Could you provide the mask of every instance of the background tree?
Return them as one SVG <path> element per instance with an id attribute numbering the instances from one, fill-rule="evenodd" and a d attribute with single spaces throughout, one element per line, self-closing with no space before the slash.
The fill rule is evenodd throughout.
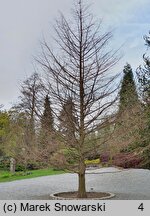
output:
<path id="1" fill-rule="evenodd" d="M 24 147 L 23 136 L 25 122 L 22 114 L 21 113 L 19 114 L 11 110 L 12 111 L 9 110 L 8 112 L 4 111 L 0 113 L 0 151 L 2 154 L 2 161 L 5 160 L 5 163 L 2 162 L 1 164 L 2 167 L 7 168 L 9 167 L 6 167 L 10 165 L 9 160 L 10 158 L 14 158 L 17 162 L 18 163 L 22 164 L 25 162 L 23 161 L 22 148 Z M 6 162 L 7 160 L 7 164 Z"/>
<path id="2" fill-rule="evenodd" d="M 142 99 L 146 105 L 150 104 L 150 61 L 149 57 L 144 54 L 143 57 L 144 62 L 144 66 L 139 66 L 138 70 L 137 68 L 137 73 L 138 81 L 140 85 L 140 91 Z"/>
<path id="3" fill-rule="evenodd" d="M 61 15 L 60 20 L 57 21 L 55 29 L 57 35 L 55 40 L 59 48 L 59 55 L 55 53 L 45 40 L 42 44 L 42 56 L 37 59 L 40 64 L 49 74 L 50 90 L 51 99 L 56 119 L 55 123 L 57 124 L 59 120 L 59 114 L 63 107 L 67 102 L 70 95 L 75 108 L 75 116 L 77 120 L 75 126 L 75 132 L 76 144 L 74 148 L 77 160 L 76 163 L 76 167 L 71 168 L 77 173 L 79 178 L 78 197 L 83 198 L 87 197 L 85 181 L 85 160 L 87 155 L 94 147 L 86 144 L 86 137 L 96 129 L 98 125 L 104 121 L 105 115 L 114 111 L 112 107 L 116 100 L 115 92 L 119 87 L 113 84 L 117 75 L 111 73 L 110 70 L 118 61 L 118 57 L 116 55 L 116 51 L 113 52 L 108 49 L 108 44 L 112 36 L 112 32 L 101 33 L 101 21 L 98 27 L 93 19 L 93 15 L 88 12 L 88 8 L 82 0 L 76 1 L 76 5 L 73 12 L 73 17 L 71 21 L 67 21 L 63 15 Z"/>
<path id="4" fill-rule="evenodd" d="M 138 116 L 141 111 L 141 105 L 138 99 L 138 93 L 137 95 L 136 85 L 134 79 L 133 72 L 130 64 L 128 63 L 124 66 L 123 73 L 124 74 L 123 78 L 120 91 L 119 94 L 120 99 L 119 104 L 119 112 L 118 125 L 116 125 L 116 129 L 120 131 L 118 131 L 120 135 L 121 136 L 116 136 L 117 139 L 119 139 L 120 145 L 120 147 L 118 149 L 118 150 L 124 146 L 127 146 L 134 143 L 137 137 L 138 130 L 137 129 L 138 125 L 137 121 L 139 120 Z M 136 136 L 135 134 L 136 131 Z M 135 123 L 136 121 L 136 125 Z"/>
<path id="5" fill-rule="evenodd" d="M 26 140 L 29 146 L 34 145 L 35 141 L 35 122 L 38 116 L 38 118 L 39 118 L 42 112 L 43 102 L 44 92 L 45 94 L 44 89 L 45 89 L 43 83 L 41 79 L 37 73 L 34 73 L 22 83 L 21 88 L 21 93 L 20 100 L 21 102 L 15 106 L 15 109 L 17 109 L 21 111 L 21 112 L 25 112 L 28 117 L 29 120 L 26 129 L 26 131 L 28 139 Z"/>
<path id="6" fill-rule="evenodd" d="M 140 115 L 142 111 L 141 108 L 141 104 L 139 101 L 135 83 L 132 69 L 130 64 L 128 63 L 124 66 L 123 73 L 123 78 L 121 83 L 121 87 L 119 93 L 119 103 L 118 118 L 117 118 L 112 139 L 108 142 L 110 142 L 111 149 L 113 150 L 112 155 L 114 155 L 124 148 L 135 143 L 139 137 L 138 135 L 141 125 L 140 126 L 141 118 L 143 116 Z"/>
<path id="7" fill-rule="evenodd" d="M 66 138 L 68 144 L 70 145 L 68 146 L 74 147 L 75 143 L 76 124 L 77 122 L 75 115 L 75 106 L 71 97 L 69 97 L 65 104 L 64 104 L 60 113 L 59 120 L 60 118 L 60 123 L 59 128 L 61 132 L 65 137 L 65 140 Z"/>
<path id="8" fill-rule="evenodd" d="M 9 131 L 9 116 L 7 112 L 5 111 L 0 111 L 0 156 L 4 155 L 5 152 L 4 151 L 6 142 L 6 138 Z"/>
<path id="9" fill-rule="evenodd" d="M 25 136 L 26 124 L 28 120 L 24 112 L 21 113 L 15 110 L 9 110 L 8 114 L 9 118 L 9 124 L 7 127 L 7 133 L 5 137 L 5 141 L 4 150 L 6 156 L 14 158 L 17 162 L 17 163 L 24 164 L 24 161 L 23 148 L 26 148 L 26 138 Z M 29 154 L 29 149 L 28 152 Z"/>
<path id="10" fill-rule="evenodd" d="M 50 155 L 56 151 L 57 146 L 55 137 L 54 120 L 53 116 L 52 111 L 50 100 L 48 95 L 46 95 L 44 103 L 44 110 L 42 115 L 41 116 L 41 125 L 39 137 L 38 136 L 39 142 L 39 146 L 41 154 L 41 160 L 44 160 L 45 162 L 49 162 L 50 156 Z"/>
<path id="11" fill-rule="evenodd" d="M 124 67 L 123 72 L 124 75 L 123 78 L 120 91 L 119 94 L 120 98 L 119 105 L 120 112 L 126 109 L 131 109 L 131 105 L 132 107 L 136 102 L 137 104 L 138 99 L 138 95 L 136 90 L 136 86 L 134 81 L 132 69 L 130 64 L 127 63 Z"/>
<path id="12" fill-rule="evenodd" d="M 139 66 L 137 69 L 137 74 L 139 85 L 139 91 L 141 96 L 141 100 L 143 104 L 143 113 L 145 114 L 144 119 L 145 119 L 145 123 L 143 126 L 143 128 L 140 133 L 141 136 L 139 140 L 139 145 L 144 146 L 145 148 L 145 158 L 147 158 L 145 162 L 146 166 L 150 167 L 150 162 L 149 158 L 150 152 L 150 59 L 148 55 L 147 57 L 145 53 L 143 56 L 144 66 Z M 150 44 L 150 38 L 149 36 L 145 36 L 144 39 L 149 50 Z"/>
<path id="13" fill-rule="evenodd" d="M 52 111 L 50 103 L 49 97 L 50 96 L 46 95 L 44 105 L 44 109 L 43 113 L 41 117 L 41 127 L 44 131 L 45 129 L 52 132 L 54 129 L 54 121 L 52 113 Z"/>
<path id="14" fill-rule="evenodd" d="M 117 150 L 121 152 L 120 155 L 120 159 L 127 154 L 128 155 L 125 159 L 124 164 L 127 162 L 132 161 L 132 165 L 133 167 L 137 165 L 141 168 L 150 168 L 150 162 L 149 158 L 150 154 L 150 128 L 149 113 L 150 115 L 149 106 L 149 95 L 150 65 L 150 61 L 148 56 L 147 58 L 145 53 L 143 56 L 144 66 L 139 66 L 136 71 L 138 80 L 139 92 L 138 90 L 139 96 L 139 101 L 138 96 L 136 92 L 136 88 L 133 80 L 133 76 L 131 73 L 132 72 L 130 66 L 126 68 L 130 69 L 130 77 L 125 75 L 122 82 L 122 86 L 120 92 L 120 114 L 118 120 L 118 124 L 116 124 L 115 130 L 113 136 L 111 140 L 113 146 L 115 145 Z M 147 46 L 150 47 L 150 42 L 149 44 L 150 38 L 147 36 L 144 37 Z M 127 72 L 125 67 L 124 71 Z M 117 161 L 119 162 L 117 165 L 121 162 Z M 133 157 L 133 162 L 132 160 Z"/>

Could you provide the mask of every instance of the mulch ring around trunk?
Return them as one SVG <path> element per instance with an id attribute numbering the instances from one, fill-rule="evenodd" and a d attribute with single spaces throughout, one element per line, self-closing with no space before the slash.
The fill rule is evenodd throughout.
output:
<path id="1" fill-rule="evenodd" d="M 55 200 L 72 200 L 77 199 L 75 200 L 82 199 L 87 199 L 100 200 L 109 199 L 115 196 L 116 195 L 108 192 L 104 193 L 106 192 L 87 192 L 87 198 L 78 198 L 77 196 L 78 192 L 74 191 L 70 192 L 66 192 L 51 194 L 50 197 Z"/>

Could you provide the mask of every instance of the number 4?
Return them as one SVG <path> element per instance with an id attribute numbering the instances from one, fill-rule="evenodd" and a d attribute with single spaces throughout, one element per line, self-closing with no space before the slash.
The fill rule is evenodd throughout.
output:
<path id="1" fill-rule="evenodd" d="M 143 211 L 144 209 L 143 203 L 141 203 L 138 208 L 139 210 Z"/>

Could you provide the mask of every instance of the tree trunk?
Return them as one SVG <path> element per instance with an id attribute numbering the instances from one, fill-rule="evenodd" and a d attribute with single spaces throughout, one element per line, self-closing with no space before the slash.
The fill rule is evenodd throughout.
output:
<path id="1" fill-rule="evenodd" d="M 16 160 L 13 158 L 11 158 L 10 161 L 10 171 L 11 173 L 15 173 L 16 165 Z"/>
<path id="2" fill-rule="evenodd" d="M 87 198 L 86 190 L 85 179 L 85 165 L 83 162 L 80 166 L 79 172 L 78 175 L 79 180 L 78 187 L 78 198 Z"/>

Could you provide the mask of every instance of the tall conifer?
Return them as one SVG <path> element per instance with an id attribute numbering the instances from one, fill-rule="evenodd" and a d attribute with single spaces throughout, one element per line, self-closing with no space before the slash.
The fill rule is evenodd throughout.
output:
<path id="1" fill-rule="evenodd" d="M 49 98 L 48 95 L 46 95 L 44 105 L 44 110 L 43 114 L 41 118 L 41 126 L 43 130 L 45 130 L 52 131 L 53 129 L 53 120 L 54 120 L 53 118 L 52 111 Z"/>
<path id="2" fill-rule="evenodd" d="M 123 71 L 124 75 L 122 82 L 120 93 L 120 102 L 119 107 L 120 111 L 122 111 L 126 109 L 130 109 L 132 105 L 133 106 L 138 100 L 138 95 L 136 90 L 136 86 L 134 81 L 132 69 L 130 64 L 127 63 L 124 67 Z"/>

